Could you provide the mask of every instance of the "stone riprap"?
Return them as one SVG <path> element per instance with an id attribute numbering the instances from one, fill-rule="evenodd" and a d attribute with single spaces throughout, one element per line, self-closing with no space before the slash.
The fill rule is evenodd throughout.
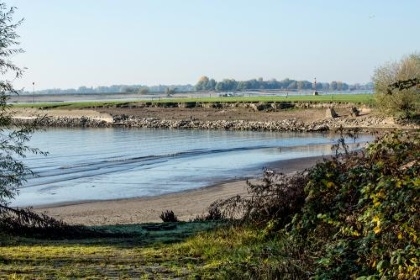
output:
<path id="1" fill-rule="evenodd" d="M 381 117 L 364 116 L 360 117 L 344 118 L 327 118 L 323 120 L 305 123 L 296 119 L 288 119 L 276 121 L 268 121 L 264 122 L 258 121 L 232 120 L 201 121 L 192 119 L 180 120 L 171 120 L 155 118 L 139 118 L 134 116 L 124 115 L 115 115 L 112 122 L 83 116 L 79 117 L 56 117 L 46 116 L 37 120 L 38 126 L 45 127 L 66 127 L 70 128 L 83 127 L 87 128 L 122 127 L 168 129 L 193 129 L 216 130 L 236 130 L 259 131 L 277 131 L 310 132 L 335 130 L 341 126 L 345 128 L 359 128 L 366 129 L 389 128 L 395 128 L 395 126 L 390 124 L 388 119 Z M 31 118 L 14 118 L 14 124 L 24 124 L 35 121 Z M 413 125 L 405 125 L 404 128 L 418 128 Z"/>

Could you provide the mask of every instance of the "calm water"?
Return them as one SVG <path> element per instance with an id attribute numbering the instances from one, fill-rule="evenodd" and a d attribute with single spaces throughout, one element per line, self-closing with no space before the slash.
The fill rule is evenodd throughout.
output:
<path id="1" fill-rule="evenodd" d="M 162 194 L 207 186 L 225 180 L 261 175 L 263 167 L 277 161 L 319 155 L 327 155 L 331 153 L 331 144 L 335 140 L 321 134 L 223 131 L 175 130 L 123 129 L 52 129 L 45 132 L 36 133 L 31 141 L 31 146 L 50 152 L 47 157 L 31 155 L 24 161 L 37 174 L 37 178 L 29 178 L 12 205 L 17 206 L 25 206 L 88 200 L 97 200 L 149 196 L 154 196 Z M 368 137 L 358 139 L 366 142 Z"/>

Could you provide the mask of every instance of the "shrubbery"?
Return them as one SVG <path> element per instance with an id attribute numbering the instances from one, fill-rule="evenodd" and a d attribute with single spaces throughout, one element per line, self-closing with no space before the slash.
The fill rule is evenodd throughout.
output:
<path id="1" fill-rule="evenodd" d="M 377 108 L 383 113 L 394 117 L 398 119 L 408 119 L 417 118 L 420 113 L 420 92 L 418 86 L 406 87 L 392 87 L 392 85 L 400 81 L 404 81 L 420 79 L 420 53 L 414 53 L 403 58 L 399 62 L 388 63 L 376 69 L 373 76 L 373 80 L 375 87 L 375 93 L 374 95 Z"/>
<path id="2" fill-rule="evenodd" d="M 247 181 L 248 189 L 248 196 L 236 196 L 226 200 L 216 201 L 211 207 L 221 212 L 223 216 L 234 221 L 238 219 L 252 223 L 259 226 L 271 222 L 273 227 L 279 228 L 291 221 L 292 215 L 301 209 L 304 203 L 304 187 L 307 182 L 307 177 L 302 173 L 297 173 L 291 176 L 280 173 L 276 173 L 271 170 L 264 170 L 263 179 L 259 182 L 255 182 Z"/>
<path id="3" fill-rule="evenodd" d="M 247 267 L 249 274 L 255 275 L 255 271 L 259 271 L 260 275 L 270 275 L 279 279 L 307 277 L 317 279 L 416 279 L 420 277 L 419 261 L 420 257 L 420 163 L 420 132 L 393 132 L 380 137 L 362 151 L 349 152 L 343 141 L 339 142 L 344 152 L 338 154 L 331 159 L 319 163 L 305 173 L 299 173 L 287 180 L 284 176 L 266 172 L 263 184 L 257 185 L 250 184 L 250 197 L 237 197 L 219 204 L 232 213 L 232 208 L 242 212 L 244 220 L 259 228 L 264 227 L 263 234 L 278 246 L 272 247 L 271 252 L 277 252 L 268 259 L 264 254 L 254 255 L 253 265 Z M 289 263 L 293 263 L 293 272 L 287 269 Z M 279 176 L 276 180 L 272 180 L 275 176 Z"/>
<path id="4" fill-rule="evenodd" d="M 160 217 L 163 222 L 177 222 L 179 221 L 177 217 L 173 211 L 171 210 L 166 210 L 166 211 L 161 213 Z"/>
<path id="5" fill-rule="evenodd" d="M 329 161 L 316 165 L 309 173 L 309 181 L 305 189 L 306 201 L 302 211 L 296 215 L 291 226 L 291 237 L 296 236 L 303 237 L 307 240 L 314 240 L 320 245 L 313 254 L 320 257 L 314 264 L 316 267 L 315 274 L 322 278 L 333 278 L 349 276 L 369 276 L 411 279 L 416 274 L 420 278 L 418 262 L 420 256 L 418 235 L 420 231 L 419 207 L 420 203 L 420 138 L 418 133 L 414 134 L 399 132 L 386 135 L 374 142 L 362 153 L 353 153 L 343 157 L 336 157 Z"/>

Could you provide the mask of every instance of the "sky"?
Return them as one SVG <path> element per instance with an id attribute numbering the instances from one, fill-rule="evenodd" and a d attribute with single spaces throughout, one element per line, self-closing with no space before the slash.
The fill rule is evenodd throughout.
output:
<path id="1" fill-rule="evenodd" d="M 321 82 L 342 81 L 350 84 L 370 82 L 375 69 L 387 63 L 420 51 L 420 38 L 418 31 L 420 24 L 420 0 L 368 0 L 341 1 L 333 0 L 206 0 L 3 0 L 9 6 L 16 6 L 15 20 L 24 18 L 24 22 L 17 30 L 24 53 L 11 58 L 18 66 L 27 68 L 22 78 L 14 81 L 15 87 L 36 90 L 56 88 L 66 89 L 84 86 L 92 87 L 116 85 L 157 85 L 196 84 L 200 77 L 204 75 L 219 81 L 226 78 L 240 81 L 260 78 L 282 80 L 286 78 Z"/>

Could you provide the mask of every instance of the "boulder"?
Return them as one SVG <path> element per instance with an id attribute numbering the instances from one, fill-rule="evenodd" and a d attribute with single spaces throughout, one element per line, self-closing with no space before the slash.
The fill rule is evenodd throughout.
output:
<path id="1" fill-rule="evenodd" d="M 356 117 L 360 115 L 360 111 L 355 107 L 353 107 L 352 106 L 351 111 L 350 113 L 352 117 Z"/>
<path id="2" fill-rule="evenodd" d="M 326 118 L 334 118 L 338 117 L 338 115 L 333 108 L 328 108 L 326 111 Z"/>

